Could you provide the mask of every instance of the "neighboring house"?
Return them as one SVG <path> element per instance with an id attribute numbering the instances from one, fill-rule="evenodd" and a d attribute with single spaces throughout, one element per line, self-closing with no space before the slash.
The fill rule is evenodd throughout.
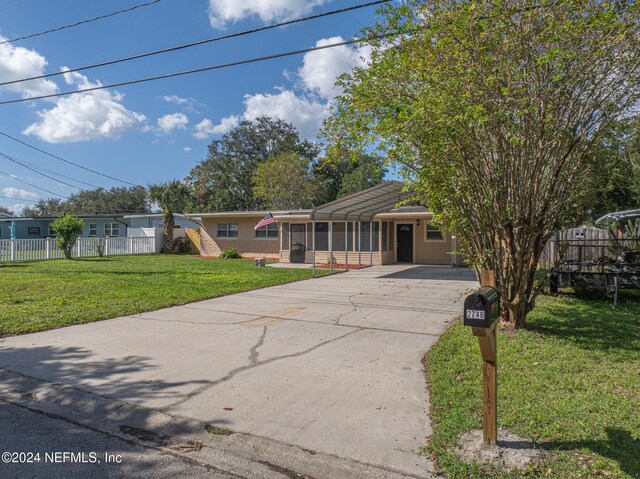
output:
<path id="1" fill-rule="evenodd" d="M 74 215 L 84 221 L 85 225 L 81 237 L 127 237 L 129 228 L 154 228 L 162 225 L 162 214 L 111 214 L 109 215 Z M 53 216 L 29 218 L 18 217 L 14 218 L 0 217 L 0 239 L 10 239 L 10 231 L 11 223 L 15 221 L 15 239 L 36 239 L 50 237 L 54 237 L 55 233 L 51 230 L 50 225 L 59 217 Z M 197 219 L 192 220 L 182 215 L 176 215 L 176 228 L 200 228 Z"/>
<path id="2" fill-rule="evenodd" d="M 159 213 L 152 213 L 150 214 L 138 214 L 124 215 L 124 220 L 128 222 L 130 228 L 151 228 L 162 227 L 163 223 L 163 216 Z M 191 219 L 184 215 L 180 214 L 174 214 L 175 224 L 175 228 L 190 228 L 197 229 L 200 227 L 199 218 L 195 218 Z"/>
<path id="3" fill-rule="evenodd" d="M 423 207 L 394 207 L 408 195 L 402 193 L 402 185 L 396 181 L 382 184 L 310 210 L 271 211 L 277 223 L 255 230 L 255 226 L 269 211 L 257 211 L 203 213 L 197 215 L 201 220 L 201 255 L 216 258 L 225 249 L 234 248 L 246 258 L 262 257 L 295 263 L 312 263 L 328 263 L 330 251 L 335 263 L 344 263 L 347 258 L 350 264 L 387 264 L 403 262 L 408 263 L 442 265 L 460 265 L 463 261 L 455 253 L 457 249 L 456 239 L 450 234 L 441 230 L 432 222 L 433 214 Z"/>

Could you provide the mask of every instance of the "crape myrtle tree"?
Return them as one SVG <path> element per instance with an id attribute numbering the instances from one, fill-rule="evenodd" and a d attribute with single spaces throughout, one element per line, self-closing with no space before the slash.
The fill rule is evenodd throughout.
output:
<path id="1" fill-rule="evenodd" d="M 175 249 L 174 231 L 175 225 L 174 213 L 183 213 L 185 209 L 192 201 L 192 191 L 188 184 L 179 180 L 173 180 L 168 182 L 159 184 L 152 184 L 148 186 L 148 196 L 150 201 L 158 204 L 162 211 L 163 218 L 164 238 L 163 250 L 167 253 L 173 253 Z"/>
<path id="2" fill-rule="evenodd" d="M 81 235 L 84 227 L 84 221 L 78 218 L 68 215 L 62 217 L 57 219 L 51 223 L 51 229 L 56 233 L 56 243 L 63 252 L 66 259 L 72 259 L 72 251 L 79 235 Z"/>
<path id="3" fill-rule="evenodd" d="M 331 118 L 325 123 L 324 136 L 330 143 L 353 147 L 372 145 L 403 165 L 402 169 L 413 190 L 436 214 L 436 219 L 459 238 L 469 262 L 479 270 L 493 270 L 502 302 L 503 319 L 508 327 L 524 327 L 538 290 L 533 281 L 542 250 L 554 231 L 575 220 L 590 170 L 592 146 L 614 121 L 630 115 L 640 96 L 639 2 L 587 0 L 543 1 L 515 0 L 491 1 L 452 0 L 426 1 L 409 0 L 398 6 L 390 5 L 382 9 L 386 19 L 365 32 L 374 48 L 369 67 L 359 68 L 338 80 L 345 92 L 335 101 Z"/>

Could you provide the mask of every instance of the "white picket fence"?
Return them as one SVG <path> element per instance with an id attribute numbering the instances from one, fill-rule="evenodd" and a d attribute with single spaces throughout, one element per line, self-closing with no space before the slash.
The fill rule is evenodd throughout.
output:
<path id="1" fill-rule="evenodd" d="M 93 257 L 99 256 L 100 244 L 104 256 L 150 254 L 157 253 L 156 238 L 152 237 L 108 237 L 106 238 L 78 238 L 74 246 L 72 255 L 74 258 Z M 55 239 L 51 238 L 43 239 L 11 239 L 0 240 L 0 262 L 35 261 L 64 258 L 64 253 L 56 244 Z"/>

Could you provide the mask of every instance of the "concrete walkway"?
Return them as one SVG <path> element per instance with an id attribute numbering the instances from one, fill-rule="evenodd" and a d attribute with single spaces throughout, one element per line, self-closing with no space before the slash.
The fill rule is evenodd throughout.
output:
<path id="1" fill-rule="evenodd" d="M 428 398 L 421 358 L 461 311 L 464 295 L 477 284 L 470 270 L 410 265 L 393 265 L 371 268 L 224 297 L 148 313 L 0 340 L 0 365 L 7 373 L 51 383 L 69 385 L 99 397 L 139 406 L 185 420 L 197 420 L 273 441 L 415 477 L 427 477 L 432 465 L 417 452 L 429 433 Z"/>

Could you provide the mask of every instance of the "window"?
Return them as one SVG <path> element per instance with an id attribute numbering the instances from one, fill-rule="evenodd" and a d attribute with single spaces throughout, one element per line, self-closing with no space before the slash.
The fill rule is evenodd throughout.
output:
<path id="1" fill-rule="evenodd" d="M 28 235 L 31 236 L 39 236 L 40 234 L 40 227 L 28 227 L 27 232 Z"/>
<path id="2" fill-rule="evenodd" d="M 445 239 L 440 228 L 436 226 L 426 222 L 425 233 L 425 241 L 434 240 L 441 241 Z"/>
<path id="3" fill-rule="evenodd" d="M 104 228 L 104 235 L 107 236 L 119 236 L 119 224 L 117 223 L 105 223 Z"/>
<path id="4" fill-rule="evenodd" d="M 289 250 L 290 246 L 289 247 L 290 236 L 289 231 L 290 227 L 290 223 L 283 223 L 282 226 L 282 250 Z"/>
<path id="5" fill-rule="evenodd" d="M 238 238 L 238 223 L 218 223 L 218 227 L 217 236 L 220 238 Z"/>
<path id="6" fill-rule="evenodd" d="M 94 237 L 97 236 L 97 224 L 93 223 L 90 223 L 89 226 L 89 235 L 90 237 Z"/>
<path id="7" fill-rule="evenodd" d="M 49 224 L 48 227 L 48 235 L 51 236 L 56 236 L 56 232 L 53 230 L 52 225 L 53 224 Z"/>
<path id="8" fill-rule="evenodd" d="M 256 230 L 256 238 L 269 238 L 278 239 L 278 225 L 275 223 L 271 223 L 260 228 Z"/>
<path id="9" fill-rule="evenodd" d="M 315 251 L 328 251 L 328 222 L 319 222 L 315 224 Z"/>
<path id="10" fill-rule="evenodd" d="M 384 251 L 388 251 L 389 249 L 388 239 L 389 223 L 387 222 L 383 222 L 382 225 L 382 250 Z"/>

